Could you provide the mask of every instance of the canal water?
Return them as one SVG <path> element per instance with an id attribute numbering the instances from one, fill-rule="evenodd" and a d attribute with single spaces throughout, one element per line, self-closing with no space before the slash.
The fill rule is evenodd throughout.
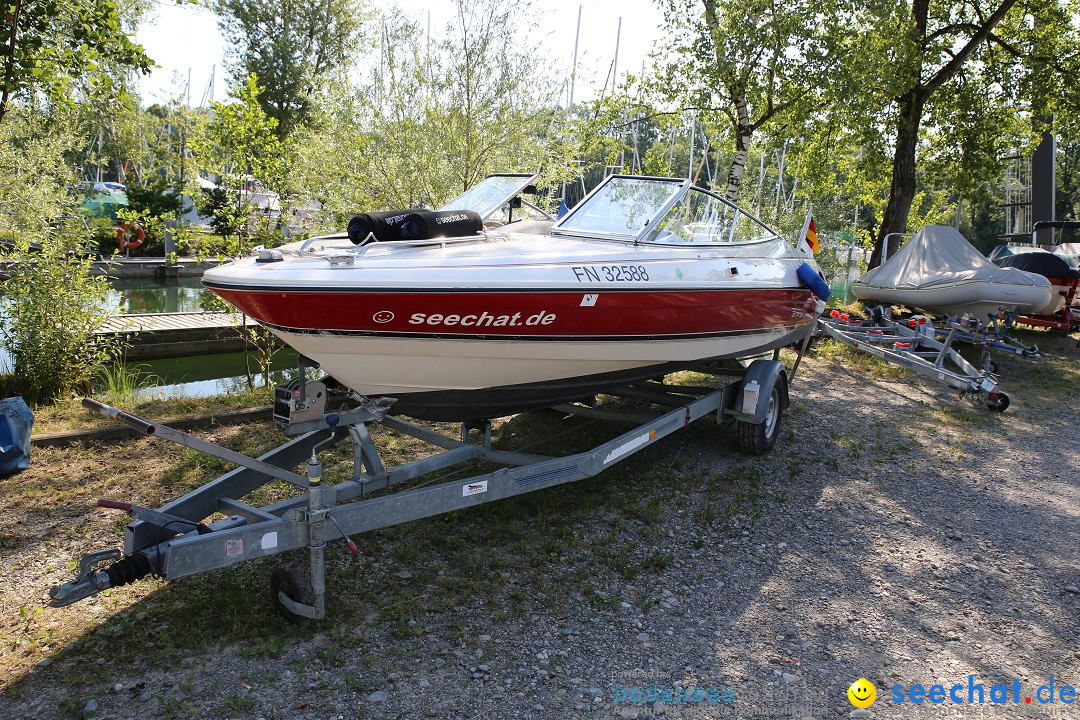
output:
<path id="1" fill-rule="evenodd" d="M 158 281 L 147 278 L 110 279 L 111 290 L 106 299 L 107 305 L 117 313 L 127 314 L 181 312 L 200 312 L 213 309 L 214 295 L 203 287 L 198 278 L 175 278 Z"/>
<path id="2" fill-rule="evenodd" d="M 140 384 L 146 386 L 137 394 L 154 397 L 191 396 L 199 397 L 247 391 L 248 385 L 243 352 L 236 352 L 177 358 L 138 361 L 127 366 L 139 372 Z M 113 312 L 124 314 L 179 312 L 202 312 L 212 308 L 216 296 L 204 288 L 198 278 L 173 278 L 165 280 L 146 278 L 111 279 L 111 289 L 106 298 L 107 305 Z M 286 382 L 294 373 L 287 372 L 296 366 L 297 354 L 290 348 L 284 347 L 275 353 L 271 364 L 270 385 Z M 5 351 L 0 347 L 0 372 L 9 371 L 10 363 Z M 266 380 L 256 372 L 254 376 L 255 386 L 262 386 Z M 257 367 L 256 353 L 252 353 L 250 359 L 252 370 Z"/>

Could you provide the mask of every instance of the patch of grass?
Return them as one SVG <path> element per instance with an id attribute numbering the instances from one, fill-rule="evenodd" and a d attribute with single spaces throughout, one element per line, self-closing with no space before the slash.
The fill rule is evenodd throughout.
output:
<path id="1" fill-rule="evenodd" d="M 824 338 L 814 344 L 814 352 L 819 359 L 829 362 L 837 362 L 873 381 L 885 379 L 900 379 L 911 377 L 912 373 L 897 365 L 886 362 L 872 355 L 829 338 Z"/>
<path id="2" fill-rule="evenodd" d="M 654 552 L 642 562 L 642 569 L 652 572 L 657 572 L 665 570 L 670 567 L 674 560 L 674 555 L 667 553 Z"/>
<path id="3" fill-rule="evenodd" d="M 251 710 L 256 706 L 256 701 L 252 698 L 236 694 L 231 694 L 224 697 L 223 704 L 226 709 L 233 712 L 246 712 Z"/>
<path id="4" fill-rule="evenodd" d="M 699 524 L 709 526 L 713 524 L 718 518 L 718 514 L 715 508 L 712 504 L 707 503 L 696 510 L 694 516 L 694 520 Z"/>
<path id="5" fill-rule="evenodd" d="M 271 405 L 272 401 L 272 389 L 258 388 L 254 391 L 200 398 L 192 397 L 150 398 L 140 400 L 124 398 L 122 394 L 134 391 L 131 378 L 126 375 L 117 379 L 117 386 L 123 397 L 116 401 L 108 390 L 103 401 L 115 405 L 128 412 L 148 419 L 160 421 L 189 416 Z M 34 433 L 40 434 L 108 426 L 114 422 L 96 412 L 82 408 L 81 397 L 69 396 L 58 400 L 50 404 L 34 406 Z"/>
<path id="6" fill-rule="evenodd" d="M 145 366 L 118 363 L 102 368 L 99 378 L 104 384 L 106 397 L 109 404 L 116 406 L 131 406 L 136 404 L 138 398 L 145 395 L 147 390 L 162 383 L 158 376 L 142 372 Z"/>

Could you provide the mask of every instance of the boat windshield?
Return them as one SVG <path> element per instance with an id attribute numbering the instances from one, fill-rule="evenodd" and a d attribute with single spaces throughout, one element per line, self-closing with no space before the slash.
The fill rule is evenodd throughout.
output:
<path id="1" fill-rule="evenodd" d="M 777 239 L 777 234 L 762 223 L 730 203 L 710 193 L 692 187 L 654 225 L 646 240 L 660 244 L 720 244 L 760 242 Z"/>
<path id="2" fill-rule="evenodd" d="M 682 186 L 682 182 L 677 180 L 611 176 L 608 180 L 558 223 L 554 229 L 576 233 L 601 234 L 636 237 L 651 224 Z"/>
<path id="3" fill-rule="evenodd" d="M 441 211 L 446 210 L 473 210 L 485 219 L 497 211 L 522 192 L 535 180 L 535 175 L 522 174 L 490 175 L 460 195 L 437 209 Z"/>

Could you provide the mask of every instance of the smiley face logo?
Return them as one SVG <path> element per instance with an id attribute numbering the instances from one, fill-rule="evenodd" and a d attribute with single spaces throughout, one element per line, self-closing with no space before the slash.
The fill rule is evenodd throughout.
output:
<path id="1" fill-rule="evenodd" d="M 379 311 L 374 314 L 373 319 L 376 323 L 384 324 L 389 322 L 393 320 L 395 316 L 393 312 L 385 310 Z"/>
<path id="2" fill-rule="evenodd" d="M 876 687 L 864 678 L 860 678 L 853 683 L 848 689 L 847 694 L 850 702 L 857 708 L 864 709 L 873 704 L 876 698 Z"/>

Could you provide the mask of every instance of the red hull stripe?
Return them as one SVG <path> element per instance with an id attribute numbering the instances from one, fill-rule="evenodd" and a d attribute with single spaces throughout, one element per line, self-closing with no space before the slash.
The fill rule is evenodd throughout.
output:
<path id="1" fill-rule="evenodd" d="M 804 289 L 751 290 L 747 289 L 668 291 L 647 290 L 612 292 L 557 291 L 541 292 L 369 292 L 345 291 L 305 292 L 217 287 L 211 289 L 261 323 L 300 332 L 314 331 L 398 336 L 576 338 L 588 337 L 617 339 L 715 335 L 796 326 L 808 321 L 815 303 L 811 293 Z"/>

